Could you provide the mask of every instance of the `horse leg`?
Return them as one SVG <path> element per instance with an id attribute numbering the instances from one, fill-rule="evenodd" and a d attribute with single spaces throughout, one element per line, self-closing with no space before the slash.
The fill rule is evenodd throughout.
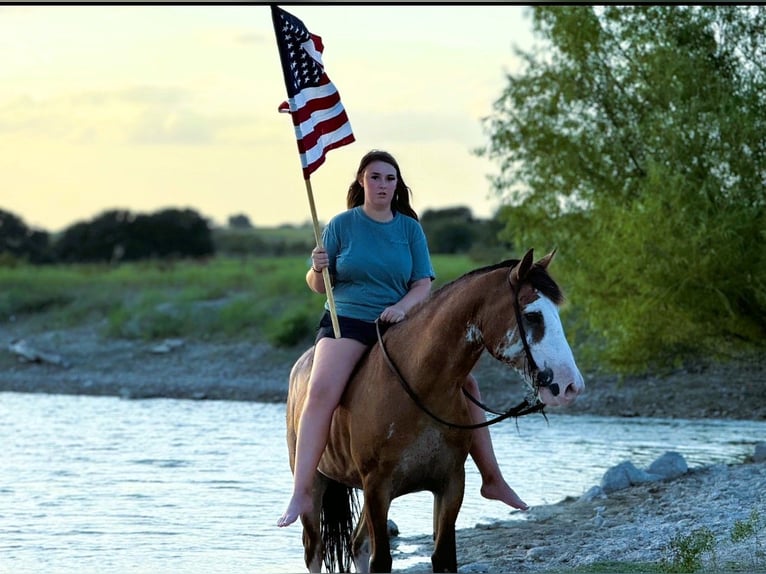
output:
<path id="1" fill-rule="evenodd" d="M 353 535 L 353 553 L 356 572 L 362 574 L 368 574 L 370 571 L 370 556 L 371 552 L 370 547 L 369 533 L 366 521 L 363 515 L 358 522 Z"/>
<path id="2" fill-rule="evenodd" d="M 392 560 L 387 524 L 388 513 L 391 501 L 389 490 L 385 485 L 378 485 L 372 486 L 367 482 L 364 486 L 365 498 L 363 515 L 366 522 L 366 527 L 369 533 L 370 543 L 370 572 L 391 572 Z"/>
<path id="3" fill-rule="evenodd" d="M 434 509 L 438 514 L 434 517 L 435 523 L 435 538 L 434 551 L 431 558 L 433 572 L 457 572 L 457 566 L 455 525 L 462 502 L 464 493 L 464 468 L 460 465 L 451 475 L 441 492 L 435 493 Z"/>
<path id="4" fill-rule="evenodd" d="M 309 572 L 316 573 L 321 572 L 321 569 L 324 557 L 324 550 L 321 537 L 320 516 L 322 501 L 327 485 L 327 479 L 321 473 L 317 472 L 314 479 L 313 494 L 313 508 L 310 514 L 301 516 L 303 531 L 302 539 L 304 548 L 304 560 Z"/>

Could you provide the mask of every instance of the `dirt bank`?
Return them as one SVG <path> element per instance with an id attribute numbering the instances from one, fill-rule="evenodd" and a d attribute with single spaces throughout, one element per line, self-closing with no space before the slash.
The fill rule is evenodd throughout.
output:
<path id="1" fill-rule="evenodd" d="M 47 328 L 37 320 L 0 323 L 0 391 L 38 392 L 76 394 L 111 395 L 133 398 L 162 397 L 204 399 L 248 400 L 271 402 L 285 401 L 289 369 L 303 349 L 274 349 L 265 344 L 246 341 L 227 343 L 194 340 L 172 341 L 162 344 L 120 339 L 105 339 L 99 335 L 102 326 L 97 323 L 64 330 Z M 728 364 L 697 365 L 691 369 L 681 369 L 668 374 L 626 378 L 585 372 L 586 392 L 566 413 L 617 416 L 639 416 L 685 418 L 707 417 L 766 420 L 766 358 L 751 356 Z M 524 394 L 519 376 L 485 355 L 476 369 L 485 403 L 500 410 L 517 403 Z M 48 357 L 58 357 L 61 362 L 22 362 L 8 347 L 21 341 Z"/>

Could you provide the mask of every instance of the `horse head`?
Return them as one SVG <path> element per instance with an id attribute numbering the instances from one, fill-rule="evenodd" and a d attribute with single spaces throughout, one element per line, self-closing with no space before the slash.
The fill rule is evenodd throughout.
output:
<path id="1" fill-rule="evenodd" d="M 519 262 L 512 266 L 507 277 L 514 299 L 514 320 L 512 326 L 487 346 L 490 353 L 496 358 L 512 366 L 525 375 L 525 380 L 534 390 L 544 404 L 551 406 L 562 406 L 572 404 L 584 388 L 584 380 L 576 364 L 559 316 L 558 307 L 563 297 L 558 287 L 548 274 L 547 269 L 555 254 L 555 250 L 533 264 L 533 250 L 530 249 Z"/>

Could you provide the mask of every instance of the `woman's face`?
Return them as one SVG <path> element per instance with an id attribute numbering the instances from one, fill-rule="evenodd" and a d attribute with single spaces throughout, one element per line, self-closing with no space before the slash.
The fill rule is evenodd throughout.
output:
<path id="1" fill-rule="evenodd" d="M 397 185 L 397 178 L 395 166 L 382 161 L 374 161 L 367 165 L 359 179 L 359 183 L 363 186 L 365 198 L 365 205 L 379 209 L 385 208 L 389 208 L 394 197 Z"/>

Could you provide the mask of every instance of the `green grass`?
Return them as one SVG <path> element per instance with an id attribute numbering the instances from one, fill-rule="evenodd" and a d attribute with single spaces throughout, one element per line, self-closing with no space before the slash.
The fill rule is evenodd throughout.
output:
<path id="1" fill-rule="evenodd" d="M 216 258 L 203 262 L 143 262 L 117 265 L 0 266 L 0 323 L 14 318 L 39 319 L 45 328 L 64 328 L 98 320 L 106 336 L 152 340 L 170 337 L 195 337 L 203 339 L 232 339 L 246 337 L 266 340 L 278 346 L 298 345 L 311 337 L 324 303 L 324 297 L 310 291 L 303 280 L 309 263 L 305 255 L 261 258 Z M 466 256 L 442 256 L 433 259 L 439 286 L 480 265 Z"/>

